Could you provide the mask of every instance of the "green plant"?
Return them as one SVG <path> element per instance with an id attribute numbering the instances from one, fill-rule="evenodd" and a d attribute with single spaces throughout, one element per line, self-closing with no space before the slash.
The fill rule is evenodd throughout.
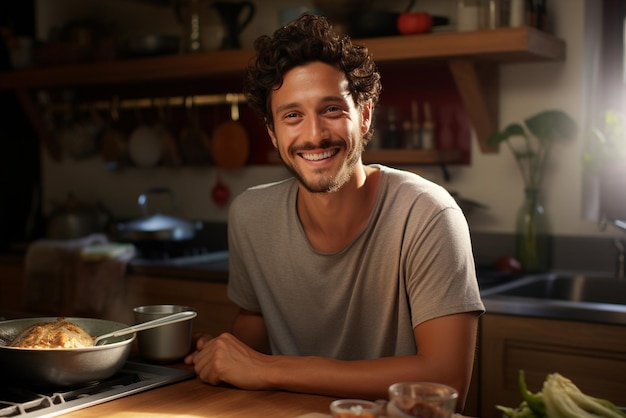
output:
<path id="1" fill-rule="evenodd" d="M 618 111 L 612 110 L 606 110 L 601 118 L 601 127 L 593 127 L 591 133 L 589 140 L 583 153 L 583 167 L 591 174 L 598 175 L 604 164 L 621 160 L 626 162 L 626 116 Z"/>
<path id="2" fill-rule="evenodd" d="M 562 139 L 570 139 L 576 135 L 577 125 L 572 118 L 563 111 L 555 110 L 546 110 L 524 119 L 525 126 L 519 123 L 513 123 L 509 125 L 502 131 L 491 134 L 488 139 L 488 144 L 494 146 L 505 142 L 515 157 L 518 166 L 522 175 L 524 183 L 526 189 L 539 189 L 541 185 L 553 142 Z"/>
<path id="3" fill-rule="evenodd" d="M 573 418 L 588 417 L 625 418 L 626 414 L 610 401 L 606 399 L 594 397 L 584 393 L 576 386 L 572 380 L 558 373 L 549 373 L 543 383 L 542 390 L 535 393 L 528 391 L 523 370 L 519 370 L 518 377 L 518 384 L 523 400 L 516 408 L 496 405 L 496 409 L 503 412 L 504 416 L 510 418 Z"/>

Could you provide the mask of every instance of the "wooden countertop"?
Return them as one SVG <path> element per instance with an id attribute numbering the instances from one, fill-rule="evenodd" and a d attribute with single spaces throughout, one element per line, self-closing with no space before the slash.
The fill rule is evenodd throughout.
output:
<path id="1" fill-rule="evenodd" d="M 67 414 L 62 416 L 79 418 L 94 417 L 153 417 L 157 416 L 214 417 L 244 418 L 257 417 L 288 418 L 303 417 L 324 417 L 329 415 L 329 405 L 335 398 L 278 391 L 248 391 L 230 387 L 208 385 L 195 378 L 189 380 L 139 393 Z"/>

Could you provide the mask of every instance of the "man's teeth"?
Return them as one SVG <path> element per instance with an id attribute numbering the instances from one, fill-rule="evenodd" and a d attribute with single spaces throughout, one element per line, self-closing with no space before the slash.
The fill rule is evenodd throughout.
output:
<path id="1" fill-rule="evenodd" d="M 326 152 L 314 154 L 307 153 L 302 155 L 303 158 L 310 161 L 316 161 L 331 157 L 332 156 L 337 152 L 335 151 L 326 151 Z"/>

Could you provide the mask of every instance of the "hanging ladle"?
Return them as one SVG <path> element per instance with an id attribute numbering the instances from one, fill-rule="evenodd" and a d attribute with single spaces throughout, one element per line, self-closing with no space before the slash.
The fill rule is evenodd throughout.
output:
<path id="1" fill-rule="evenodd" d="M 102 345 L 105 344 L 106 340 L 110 338 L 122 336 L 149 329 L 184 321 L 189 320 L 197 316 L 196 311 L 185 311 L 177 313 L 153 320 L 145 322 L 129 327 L 98 336 L 94 341 L 94 346 Z"/>

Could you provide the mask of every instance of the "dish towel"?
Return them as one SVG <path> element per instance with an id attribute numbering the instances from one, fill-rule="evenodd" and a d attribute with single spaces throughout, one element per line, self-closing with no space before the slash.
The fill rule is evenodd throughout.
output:
<path id="1" fill-rule="evenodd" d="M 127 245 L 109 243 L 105 234 L 94 234 L 79 239 L 65 240 L 44 239 L 33 242 L 27 250 L 25 261 L 25 304 L 39 313 L 60 316 L 76 316 L 107 317 L 123 298 L 125 293 L 125 276 L 128 263 L 135 254 L 134 247 Z M 95 252 L 94 249 L 103 249 Z"/>

